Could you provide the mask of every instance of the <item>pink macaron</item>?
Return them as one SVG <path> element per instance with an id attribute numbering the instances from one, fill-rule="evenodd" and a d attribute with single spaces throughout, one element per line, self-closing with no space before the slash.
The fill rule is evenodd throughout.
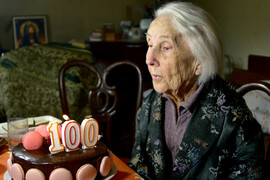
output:
<path id="1" fill-rule="evenodd" d="M 104 157 L 103 157 L 101 162 L 99 171 L 101 175 L 102 176 L 104 177 L 108 175 L 113 165 L 113 163 L 111 159 L 109 158 L 111 157 L 106 156 Z"/>
<path id="2" fill-rule="evenodd" d="M 22 167 L 18 163 L 14 163 L 14 165 L 13 163 L 10 170 L 10 174 L 11 178 L 15 180 L 20 179 L 24 179 L 24 171 Z"/>
<path id="3" fill-rule="evenodd" d="M 49 131 L 47 129 L 47 125 L 38 125 L 40 126 L 36 127 L 35 131 L 40 133 L 44 138 L 48 139 L 50 135 Z"/>
<path id="4" fill-rule="evenodd" d="M 28 150 L 35 150 L 40 149 L 43 144 L 43 138 L 40 133 L 39 133 L 35 131 L 31 131 L 27 132 L 24 136 L 22 140 L 22 143 L 25 149 Z"/>
<path id="5" fill-rule="evenodd" d="M 76 174 L 76 180 L 93 180 L 95 179 L 97 175 L 97 171 L 95 167 L 93 165 L 89 164 L 86 164 L 82 165 L 79 169 Z"/>
<path id="6" fill-rule="evenodd" d="M 28 180 L 44 180 L 46 179 L 44 174 L 43 173 L 43 172 L 38 169 L 34 168 L 30 168 L 32 169 L 29 169 L 25 175 L 25 179 Z"/>
<path id="7" fill-rule="evenodd" d="M 64 168 L 56 168 L 58 169 L 54 169 L 51 173 L 49 177 L 49 180 L 57 180 L 62 179 L 67 180 L 71 180 L 73 179 L 72 176 L 71 172 L 68 170 Z"/>

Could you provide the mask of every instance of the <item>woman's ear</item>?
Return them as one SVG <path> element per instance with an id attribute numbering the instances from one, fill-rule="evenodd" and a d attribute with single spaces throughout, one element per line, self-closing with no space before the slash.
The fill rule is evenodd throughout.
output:
<path id="1" fill-rule="evenodd" d="M 199 64 L 196 65 L 195 75 L 199 76 L 201 74 L 202 70 L 201 69 L 201 65 Z"/>

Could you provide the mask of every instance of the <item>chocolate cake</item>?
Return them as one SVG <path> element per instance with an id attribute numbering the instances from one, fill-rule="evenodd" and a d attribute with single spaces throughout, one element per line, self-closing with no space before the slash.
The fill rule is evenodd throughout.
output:
<path id="1" fill-rule="evenodd" d="M 98 170 L 99 170 L 102 158 L 109 155 L 106 145 L 99 141 L 98 141 L 95 148 L 87 149 L 83 149 L 79 148 L 78 150 L 69 152 L 64 151 L 56 154 L 51 154 L 47 146 L 43 145 L 43 147 L 37 150 L 29 151 L 24 148 L 22 144 L 17 145 L 12 152 L 12 164 L 17 163 L 21 166 L 25 174 L 29 169 L 34 168 L 39 169 L 44 174 L 46 179 L 48 179 L 52 171 L 58 168 L 64 168 L 70 171 L 72 175 L 73 179 L 76 179 L 76 175 L 77 171 L 82 165 L 87 164 L 91 164 Z M 101 176 L 98 172 L 97 178 Z"/>

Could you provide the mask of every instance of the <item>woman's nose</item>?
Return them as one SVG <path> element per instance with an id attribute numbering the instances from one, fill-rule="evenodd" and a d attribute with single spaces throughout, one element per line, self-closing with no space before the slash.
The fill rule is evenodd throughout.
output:
<path id="1" fill-rule="evenodd" d="M 148 48 L 148 50 L 146 54 L 146 63 L 148 66 L 152 66 L 155 65 L 156 61 L 156 54 L 154 52 L 154 48 Z"/>

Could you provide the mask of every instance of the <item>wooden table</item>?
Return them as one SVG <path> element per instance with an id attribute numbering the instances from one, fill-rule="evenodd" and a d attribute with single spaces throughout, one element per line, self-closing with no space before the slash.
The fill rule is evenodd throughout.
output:
<path id="1" fill-rule="evenodd" d="M 137 179 L 141 179 L 137 174 L 136 172 L 131 169 L 122 161 L 116 156 L 114 154 L 113 158 L 114 164 L 115 164 L 117 168 L 117 172 L 113 178 L 111 179 L 114 180 L 120 180 Z M 8 147 L 6 144 L 6 146 L 0 149 L 0 180 L 2 180 L 6 171 L 7 171 L 7 161 L 9 157 L 9 153 L 11 153 L 8 151 Z"/>

